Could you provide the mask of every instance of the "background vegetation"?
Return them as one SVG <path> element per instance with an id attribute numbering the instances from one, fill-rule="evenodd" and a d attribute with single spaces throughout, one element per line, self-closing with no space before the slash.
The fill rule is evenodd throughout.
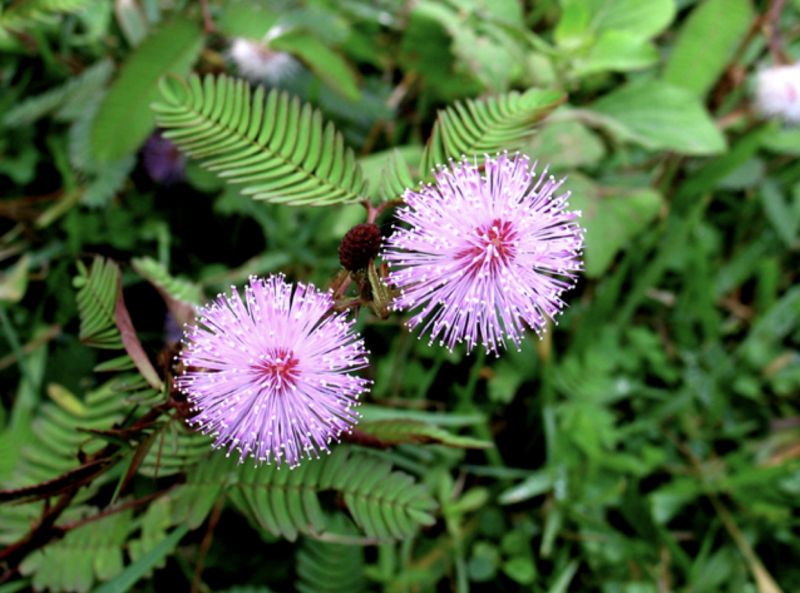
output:
<path id="1" fill-rule="evenodd" d="M 800 2 L 737 0 L 395 0 L 217 1 L 145 0 L 18 0 L 0 3 L 0 188 L 0 379 L 0 590 L 107 591 L 501 591 L 637 593 L 712 592 L 789 593 L 800 590 L 797 499 L 800 494 L 800 287 L 796 286 L 800 237 L 800 132 L 758 118 L 750 107 L 753 75 L 758 69 L 800 57 Z M 366 218 L 358 199 L 391 200 L 448 156 L 520 149 L 567 178 L 586 230 L 585 274 L 557 328 L 497 358 L 429 347 L 401 328 L 402 315 L 381 319 L 365 306 L 358 319 L 372 353 L 372 389 L 357 442 L 337 446 L 333 455 L 290 472 L 231 463 L 183 425 L 187 407 L 169 388 L 179 322 L 200 302 L 248 276 L 278 271 L 325 287 L 340 270 L 336 250 L 343 233 Z M 336 166 L 363 173 L 323 200 L 305 187 L 285 206 L 274 187 L 244 193 L 189 160 L 170 149 L 153 157 L 183 178 L 171 183 L 147 171 L 145 142 L 157 126 L 176 127 L 169 114 L 190 104 L 188 72 L 261 78 L 316 107 L 344 136 Z M 256 74 L 230 51 L 235 38 L 263 40 L 268 71 Z M 285 110 L 279 117 L 294 135 L 277 152 L 307 138 L 317 119 Z M 241 113 L 233 93 L 219 103 L 220 113 Z M 278 73 L 277 51 L 291 55 L 289 71 Z M 387 233 L 392 226 L 390 208 L 378 219 Z"/>

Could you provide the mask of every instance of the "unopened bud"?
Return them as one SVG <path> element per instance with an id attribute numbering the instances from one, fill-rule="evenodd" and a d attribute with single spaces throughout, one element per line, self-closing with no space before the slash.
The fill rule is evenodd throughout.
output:
<path id="1" fill-rule="evenodd" d="M 381 245 L 381 233 L 379 227 L 371 222 L 357 225 L 348 231 L 342 240 L 338 250 L 340 262 L 343 267 L 351 272 L 365 269 L 370 261 L 377 256 Z"/>

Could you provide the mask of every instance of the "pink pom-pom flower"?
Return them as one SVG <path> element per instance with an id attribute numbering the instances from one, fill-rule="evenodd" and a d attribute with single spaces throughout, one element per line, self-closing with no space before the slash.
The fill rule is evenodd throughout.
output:
<path id="1" fill-rule="evenodd" d="M 368 365 L 367 352 L 363 342 L 344 313 L 334 313 L 332 294 L 319 291 L 312 285 L 290 284 L 279 274 L 264 279 L 251 277 L 243 299 L 235 289 L 199 310 L 197 321 L 186 329 L 180 359 L 186 370 L 175 379 L 178 389 L 185 393 L 195 413 L 188 422 L 214 438 L 214 447 L 238 451 L 240 462 L 252 456 L 256 463 L 285 463 L 294 468 L 304 458 L 317 457 L 358 421 L 359 397 L 368 390 L 369 381 L 353 373 Z"/>
<path id="2" fill-rule="evenodd" d="M 560 295 L 576 283 L 576 274 L 582 267 L 583 230 L 576 221 L 581 212 L 567 210 L 569 193 L 555 195 L 562 183 L 544 172 L 538 178 L 525 155 L 485 157 L 482 173 L 477 165 L 465 160 L 437 171 L 435 183 L 405 194 L 406 205 L 398 211 L 397 218 L 402 222 L 387 241 L 383 256 L 391 268 L 386 282 L 400 291 L 392 306 L 397 310 L 411 310 L 414 314 L 407 323 L 410 328 L 422 327 L 420 333 L 452 350 L 457 343 L 465 342 L 469 352 L 479 343 L 489 352 L 498 353 L 508 340 L 519 348 L 526 326 L 541 335 L 548 320 L 556 317 L 565 305 Z"/>

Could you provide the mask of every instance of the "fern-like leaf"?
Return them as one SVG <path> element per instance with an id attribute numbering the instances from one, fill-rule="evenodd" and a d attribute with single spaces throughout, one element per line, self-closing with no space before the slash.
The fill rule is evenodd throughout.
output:
<path id="1" fill-rule="evenodd" d="M 241 468 L 231 492 L 233 501 L 255 520 L 259 526 L 276 536 L 281 536 L 291 541 L 295 541 L 299 533 L 320 533 L 326 530 L 325 519 L 318 496 L 318 482 L 319 474 L 324 464 L 317 462 L 308 462 L 292 471 L 279 471 L 273 466 L 257 468 L 249 465 Z"/>
<path id="2" fill-rule="evenodd" d="M 278 470 L 275 466 L 257 467 L 243 465 L 230 479 L 230 494 L 235 503 L 254 519 L 260 526 L 274 535 L 294 541 L 300 533 L 315 535 L 326 533 L 330 529 L 318 495 L 327 491 L 335 492 L 342 498 L 356 524 L 370 537 L 385 541 L 410 537 L 422 525 L 429 525 L 435 522 L 431 512 L 437 507 L 425 486 L 416 482 L 410 475 L 393 470 L 390 463 L 373 455 L 339 446 L 330 456 L 307 462 L 292 471 Z"/>
<path id="3" fill-rule="evenodd" d="M 131 511 L 123 511 L 86 524 L 70 531 L 62 540 L 55 541 L 33 552 L 21 563 L 20 572 L 24 575 L 33 575 L 32 586 L 38 591 L 71 591 L 81 593 L 91 591 L 96 580 L 108 580 L 121 572 L 124 565 L 124 555 L 123 546 L 131 528 Z M 96 514 L 97 509 L 91 509 L 92 514 Z"/>
<path id="4" fill-rule="evenodd" d="M 386 201 L 399 198 L 403 195 L 407 188 L 411 188 L 415 183 L 414 179 L 408 165 L 403 156 L 399 151 L 393 150 L 382 171 L 381 180 L 379 187 L 379 194 L 382 200 Z"/>
<path id="5" fill-rule="evenodd" d="M 80 399 L 62 387 L 55 385 L 48 386 L 48 393 L 52 401 L 44 403 L 31 424 L 35 437 L 21 446 L 20 458 L 14 471 L 10 486 L 21 487 L 44 482 L 80 466 L 76 453 L 78 449 L 87 455 L 96 454 L 107 442 L 88 433 L 85 429 L 108 430 L 122 420 L 131 408 L 128 398 L 138 396 L 145 392 L 152 393 L 140 375 L 118 375 Z"/>
<path id="6" fill-rule="evenodd" d="M 89 271 L 79 262 L 79 274 L 74 281 L 74 285 L 78 288 L 77 301 L 80 320 L 80 329 L 79 336 L 82 343 L 95 347 L 106 349 L 119 349 L 123 347 L 119 331 L 115 322 L 115 306 L 120 272 L 118 266 L 112 261 L 98 256 L 94 260 Z"/>
<path id="7" fill-rule="evenodd" d="M 209 451 L 206 447 L 206 455 L 202 462 L 198 463 L 187 472 L 186 482 L 175 489 L 170 496 L 172 507 L 173 519 L 176 524 L 185 524 L 191 529 L 195 529 L 202 524 L 223 491 L 230 482 L 234 481 L 237 470 L 223 454 L 213 454 L 209 460 Z"/>
<path id="8" fill-rule="evenodd" d="M 147 508 L 146 512 L 136 519 L 136 525 L 139 529 L 139 537 L 132 539 L 128 542 L 128 548 L 132 563 L 135 562 L 152 550 L 167 538 L 169 530 L 175 524 L 171 512 L 171 501 L 169 497 L 163 497 L 152 502 Z M 163 558 L 154 567 L 163 569 L 167 560 Z"/>
<path id="9" fill-rule="evenodd" d="M 205 459 L 208 455 L 212 440 L 208 437 L 198 433 L 185 431 L 174 423 L 169 423 L 157 437 L 144 459 L 139 469 L 139 473 L 149 477 L 163 477 L 177 474 L 191 468 L 201 460 Z"/>
<path id="10" fill-rule="evenodd" d="M 33 525 L 40 519 L 45 502 L 43 501 L 37 501 L 20 504 L 6 504 L 0 505 L 0 548 L 17 542 L 29 532 L 31 525 Z"/>
<path id="11" fill-rule="evenodd" d="M 199 286 L 187 280 L 171 276 L 168 270 L 159 262 L 151 258 L 134 258 L 131 263 L 134 269 L 149 282 L 160 290 L 165 292 L 173 299 L 192 305 L 199 305 L 203 300 L 202 291 Z"/>
<path id="12" fill-rule="evenodd" d="M 420 170 L 426 172 L 452 158 L 480 156 L 484 154 L 519 148 L 523 140 L 531 134 L 535 123 L 544 118 L 566 98 L 561 92 L 532 89 L 524 93 L 512 92 L 482 100 L 469 99 L 464 102 L 457 102 L 452 106 L 439 112 L 430 139 L 423 154 Z"/>
<path id="13" fill-rule="evenodd" d="M 365 590 L 364 569 L 364 550 L 362 546 L 320 541 L 304 537 L 296 555 L 296 569 L 297 577 L 296 590 L 300 593 L 358 593 Z M 340 515 L 332 520 L 332 526 L 338 533 L 351 534 L 355 531 L 350 521 Z"/>
<path id="14" fill-rule="evenodd" d="M 189 322 L 193 319 L 196 307 L 204 300 L 202 290 L 199 286 L 187 280 L 171 276 L 168 270 L 159 262 L 151 258 L 138 258 L 132 260 L 133 268 L 153 286 L 155 287 L 164 300 L 168 309 L 179 325 Z"/>
<path id="15" fill-rule="evenodd" d="M 363 175 L 351 149 L 346 149 L 341 135 L 330 122 L 325 126 L 320 112 L 283 92 L 274 89 L 266 96 L 261 86 L 253 94 L 247 82 L 222 75 L 216 78 L 208 75 L 203 81 L 194 74 L 187 81 L 169 76 L 162 81 L 161 89 L 165 102 L 152 105 L 159 125 L 167 130 L 165 135 L 205 167 L 230 182 L 243 185 L 242 193 L 275 203 L 320 206 L 361 200 L 365 190 Z"/>

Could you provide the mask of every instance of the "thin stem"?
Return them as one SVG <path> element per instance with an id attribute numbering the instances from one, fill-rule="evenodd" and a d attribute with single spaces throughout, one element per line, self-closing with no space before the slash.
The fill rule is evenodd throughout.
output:
<path id="1" fill-rule="evenodd" d="M 716 493 L 709 488 L 706 494 L 724 527 L 747 563 L 750 571 L 762 591 L 772 591 L 778 593 L 782 591 L 755 552 L 752 546 L 742 533 L 727 508 Z M 702 462 L 692 450 L 675 435 L 668 433 L 667 436 L 686 457 L 697 479 L 701 484 L 705 485 L 704 474 Z"/>
<path id="2" fill-rule="evenodd" d="M 42 547 L 51 541 L 61 538 L 66 532 L 64 528 L 55 525 L 57 520 L 70 504 L 77 493 L 83 486 L 83 482 L 78 482 L 59 495 L 57 502 L 50 506 L 49 499 L 45 499 L 45 506 L 39 519 L 22 538 L 0 550 L 0 564 L 9 567 L 0 579 L 0 583 L 14 574 L 15 567 L 32 551 Z M 91 456 L 86 462 L 95 463 L 115 455 L 119 448 L 117 445 L 110 444 Z M 153 408 L 129 428 L 147 426 L 153 417 L 158 417 L 163 411 L 164 403 Z"/>
<path id="3" fill-rule="evenodd" d="M 100 512 L 89 516 L 77 521 L 57 527 L 58 530 L 64 533 L 109 516 L 129 509 L 144 505 L 168 493 L 173 488 L 171 487 L 162 491 L 156 492 L 138 499 L 131 500 Z"/>
<path id="4" fill-rule="evenodd" d="M 367 210 L 367 223 L 375 223 L 377 219 L 384 211 L 404 204 L 404 201 L 400 199 L 390 200 L 382 203 L 374 207 L 367 199 L 361 202 L 362 206 Z"/>
<path id="5" fill-rule="evenodd" d="M 334 301 L 343 297 L 351 283 L 351 274 L 346 270 L 342 270 L 334 279 L 329 287 L 333 294 Z"/>
<path id="6" fill-rule="evenodd" d="M 202 14 L 203 15 L 204 27 L 205 32 L 208 34 L 214 33 L 216 29 L 213 19 L 211 15 L 210 8 L 207 0 L 201 0 L 200 2 Z"/>
<path id="7" fill-rule="evenodd" d="M 777 64 L 785 64 L 789 61 L 782 47 L 782 43 L 780 33 L 780 17 L 785 4 L 785 0 L 773 0 L 764 16 L 763 25 L 763 29 L 769 50 L 773 60 Z"/>
<path id="8" fill-rule="evenodd" d="M 30 354 L 38 348 L 56 338 L 61 333 L 61 326 L 57 325 L 53 325 L 21 347 L 21 351 L 23 355 Z M 0 359 L 0 371 L 12 365 L 19 360 L 19 352 L 13 352 L 1 358 Z"/>
<path id="9" fill-rule="evenodd" d="M 219 521 L 224 505 L 224 496 L 219 498 L 212 510 L 206 531 L 201 542 L 196 563 L 191 586 L 190 593 L 199 593 L 202 583 L 202 575 L 204 568 L 207 555 L 213 540 L 213 533 Z"/>
<path id="10" fill-rule="evenodd" d="M 336 312 L 341 312 L 358 307 L 364 303 L 360 297 L 357 297 L 336 303 L 332 309 Z"/>
<path id="11" fill-rule="evenodd" d="M 351 431 L 343 433 L 341 436 L 342 441 L 367 447 L 381 449 L 385 449 L 390 447 L 391 443 L 383 441 L 379 438 L 364 432 L 354 427 Z"/>
<path id="12" fill-rule="evenodd" d="M 38 390 L 38 386 L 27 364 L 26 358 L 18 339 L 17 334 L 12 325 L 6 313 L 5 304 L 0 304 L 0 324 L 6 339 L 11 347 L 13 355 L 16 359 L 18 365 L 23 379 L 35 394 Z"/>
<path id="13" fill-rule="evenodd" d="M 79 488 L 74 488 L 60 495 L 55 505 L 47 505 L 38 523 L 32 527 L 26 535 L 16 542 L 0 550 L 0 562 L 9 568 L 2 578 L 13 575 L 13 571 L 18 565 L 31 551 L 41 548 L 52 540 L 63 536 L 55 526 L 55 522 L 72 501 Z M 0 578 L 0 583 L 4 582 Z"/>

